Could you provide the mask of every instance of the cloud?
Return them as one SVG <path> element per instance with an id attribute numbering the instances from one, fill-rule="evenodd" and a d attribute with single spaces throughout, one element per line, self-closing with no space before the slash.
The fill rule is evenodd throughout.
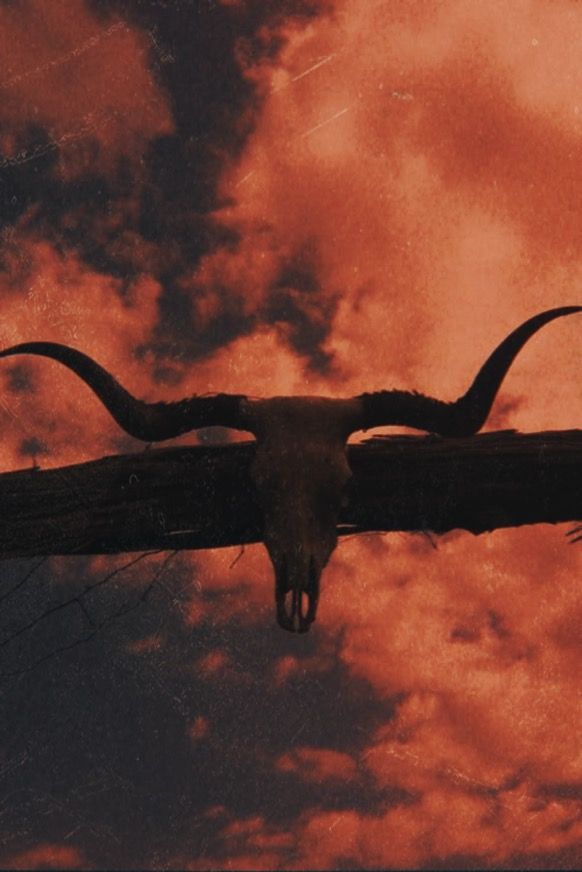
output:
<path id="1" fill-rule="evenodd" d="M 77 869 L 81 867 L 86 867 L 86 860 L 82 852 L 71 845 L 51 844 L 47 843 L 33 847 L 29 850 L 13 855 L 7 862 L 10 868 L 17 869 Z"/>
<path id="2" fill-rule="evenodd" d="M 146 339 L 157 316 L 158 284 L 144 276 L 137 280 L 124 292 L 118 279 L 93 273 L 72 253 L 59 253 L 49 244 L 21 239 L 21 251 L 26 263 L 24 281 L 14 286 L 9 280 L 3 280 L 3 315 L 0 341 L 3 348 L 29 339 L 57 341 L 83 349 L 118 376 L 137 395 L 151 389 L 151 370 L 136 358 L 136 349 Z M 28 356 L 4 362 L 2 369 L 6 387 L 2 410 L 5 422 L 2 450 L 4 468 L 21 463 L 16 442 L 33 438 L 40 439 L 46 448 L 44 462 L 54 465 L 97 456 L 109 450 L 121 433 L 102 406 L 77 377 L 51 362 Z M 55 377 L 56 366 L 62 371 Z"/>
<path id="3" fill-rule="evenodd" d="M 28 0 L 14 6 L 5 4 L 0 11 L 2 39 L 1 49 L 6 71 L 0 86 L 3 97 L 0 115 L 3 126 L 3 167 L 18 166 L 51 151 L 59 152 L 58 171 L 67 178 L 87 171 L 89 161 L 108 163 L 124 154 L 136 159 L 152 137 L 173 132 L 172 120 L 165 97 L 148 70 L 148 40 L 120 19 L 101 22 L 85 3 L 70 2 L 48 3 L 41 0 Z M 36 145 L 27 145 L 23 137 L 33 127 L 46 131 Z"/>
<path id="4" fill-rule="evenodd" d="M 356 766 L 352 758 L 348 755 L 326 749 L 303 747 L 293 750 L 281 756 L 277 761 L 276 766 L 281 771 L 295 774 L 302 779 L 319 783 L 327 781 L 339 781 L 345 784 L 358 776 Z"/>

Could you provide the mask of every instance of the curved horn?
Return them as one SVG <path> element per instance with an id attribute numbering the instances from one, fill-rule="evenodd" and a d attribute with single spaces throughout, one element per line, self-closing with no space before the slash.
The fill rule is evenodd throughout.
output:
<path id="1" fill-rule="evenodd" d="M 466 436 L 478 432 L 486 421 L 499 388 L 515 357 L 527 341 L 544 325 L 557 318 L 582 311 L 582 306 L 568 306 L 545 311 L 529 319 L 513 331 L 491 354 L 479 371 L 468 391 L 455 402 L 448 403 L 419 394 L 400 391 L 385 391 L 361 395 L 357 398 L 363 406 L 362 414 L 353 430 L 392 424 L 411 427 L 445 436 Z"/>
<path id="2" fill-rule="evenodd" d="M 23 354 L 39 355 L 58 361 L 79 376 L 98 397 L 117 423 L 131 436 L 147 442 L 166 440 L 198 428 L 220 426 L 236 429 L 247 429 L 242 406 L 243 395 L 219 394 L 207 397 L 196 396 L 176 402 L 166 403 L 148 403 L 135 398 L 105 369 L 87 355 L 65 345 L 48 342 L 30 342 L 17 345 L 0 352 L 0 358 Z"/>

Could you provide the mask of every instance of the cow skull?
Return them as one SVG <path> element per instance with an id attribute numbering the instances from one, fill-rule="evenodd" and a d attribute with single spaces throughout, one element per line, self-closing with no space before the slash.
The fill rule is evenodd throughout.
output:
<path id="1" fill-rule="evenodd" d="M 351 473 L 346 454 L 346 443 L 352 419 L 359 409 L 358 401 L 337 401 L 319 397 L 271 398 L 247 404 L 246 412 L 257 439 L 256 453 L 251 468 L 251 476 L 259 497 L 264 517 L 263 539 L 275 571 L 275 595 L 277 620 L 280 626 L 289 631 L 306 632 L 316 616 L 321 574 L 337 543 L 337 528 L 342 496 Z"/>
<path id="2" fill-rule="evenodd" d="M 196 396 L 174 403 L 145 403 L 130 395 L 111 374 L 85 354 L 67 346 L 46 342 L 23 343 L 0 352 L 0 357 L 30 353 L 55 359 L 76 373 L 93 390 L 118 423 L 128 434 L 145 441 L 163 441 L 201 427 L 218 426 L 250 431 L 258 440 L 251 473 L 264 516 L 264 541 L 274 568 L 277 621 L 286 630 L 306 633 L 316 616 L 321 574 L 337 543 L 337 528 L 343 492 L 351 474 L 346 455 L 346 442 L 351 432 L 394 423 L 446 436 L 464 436 L 477 432 L 485 422 L 502 381 L 517 353 L 534 333 L 553 319 L 582 311 L 580 305 L 549 310 L 529 319 L 502 341 L 480 369 L 468 391 L 457 402 L 447 403 L 420 394 L 390 390 L 344 399 L 313 397 L 279 397 L 257 401 L 241 395 Z"/>

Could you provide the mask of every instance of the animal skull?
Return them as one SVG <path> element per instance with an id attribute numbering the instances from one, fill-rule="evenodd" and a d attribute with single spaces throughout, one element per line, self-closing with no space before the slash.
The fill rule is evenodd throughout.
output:
<path id="1" fill-rule="evenodd" d="M 520 349 L 542 326 L 559 317 L 582 311 L 579 305 L 546 310 L 521 324 L 497 346 L 478 372 L 469 390 L 453 404 L 414 393 L 387 390 L 346 399 L 311 397 L 279 397 L 257 401 L 241 395 L 196 396 L 172 403 L 146 403 L 135 398 L 108 372 L 88 356 L 67 346 L 48 342 L 23 343 L 0 352 L 0 358 L 21 354 L 35 354 L 57 360 L 77 374 L 96 394 L 120 426 L 130 435 L 148 442 L 166 440 L 198 428 L 216 426 L 251 431 L 257 438 L 257 449 L 251 472 L 264 514 L 264 541 L 275 570 L 275 593 L 278 624 L 291 632 L 306 632 L 316 617 L 321 574 L 335 547 L 342 495 L 351 474 L 346 456 L 346 442 L 351 432 L 394 423 L 446 436 L 462 436 L 478 432 L 486 420 L 503 378 Z"/>
<path id="2" fill-rule="evenodd" d="M 275 571 L 275 593 L 277 621 L 281 627 L 292 632 L 306 632 L 316 617 L 321 575 L 337 543 L 337 528 L 342 496 L 351 473 L 346 454 L 349 413 L 357 410 L 354 402 L 351 409 L 345 404 L 324 398 L 292 397 L 258 401 L 246 408 L 257 437 L 257 448 L 250 474 L 257 490 L 264 517 L 263 539 Z"/>

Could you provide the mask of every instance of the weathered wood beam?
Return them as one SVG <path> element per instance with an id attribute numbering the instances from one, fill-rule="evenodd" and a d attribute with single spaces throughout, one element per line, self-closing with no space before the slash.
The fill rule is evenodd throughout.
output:
<path id="1" fill-rule="evenodd" d="M 255 447 L 252 442 L 225 446 L 173 448 L 112 457 L 47 471 L 27 470 L 0 474 L 0 557 L 45 555 L 114 553 L 153 549 L 201 549 L 260 541 L 262 519 L 248 471 Z M 571 521 L 582 518 L 582 430 L 525 434 L 503 431 L 462 439 L 419 437 L 382 437 L 349 447 L 349 458 L 354 474 L 342 512 L 340 532 L 431 530 L 438 533 L 457 528 L 477 533 L 497 528 L 547 522 Z"/>

